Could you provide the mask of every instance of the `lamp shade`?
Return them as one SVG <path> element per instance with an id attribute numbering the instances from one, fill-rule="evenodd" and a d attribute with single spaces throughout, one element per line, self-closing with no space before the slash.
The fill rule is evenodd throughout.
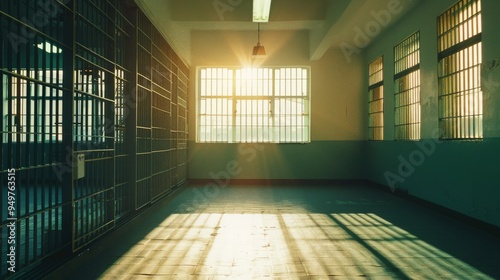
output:
<path id="1" fill-rule="evenodd" d="M 256 43 L 258 44 L 253 48 L 252 57 L 255 58 L 262 58 L 266 56 L 266 54 L 264 46 L 260 45 L 260 43 Z"/>

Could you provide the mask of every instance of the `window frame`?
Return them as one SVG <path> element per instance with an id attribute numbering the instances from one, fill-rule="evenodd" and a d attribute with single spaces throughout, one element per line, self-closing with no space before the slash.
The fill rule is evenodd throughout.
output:
<path id="1" fill-rule="evenodd" d="M 460 0 L 440 15 L 437 18 L 438 77 L 438 95 L 440 140 L 483 140 L 483 99 L 481 85 L 482 45 L 482 15 L 481 0 Z"/>
<path id="2" fill-rule="evenodd" d="M 416 31 L 396 45 L 394 48 L 394 139 L 404 141 L 417 141 L 421 139 L 421 93 L 420 88 L 421 84 L 420 67 L 420 31 Z"/>
<path id="3" fill-rule="evenodd" d="M 376 58 L 369 63 L 368 68 L 368 140 L 373 141 L 380 141 L 384 140 L 384 75 L 384 56 L 382 55 Z M 380 103 L 379 107 L 382 108 L 377 111 L 374 107 L 377 107 L 376 103 Z M 378 97 L 374 99 L 374 93 L 378 91 Z M 378 69 L 376 64 L 381 65 Z M 379 115 L 378 119 L 375 115 Z"/>
<path id="4" fill-rule="evenodd" d="M 311 70 L 309 66 L 277 66 L 255 67 L 215 67 L 199 66 L 196 70 L 196 143 L 278 143 L 282 144 L 289 143 L 311 143 Z M 203 95 L 202 83 L 204 83 L 202 71 L 209 69 L 228 72 L 225 80 L 215 77 L 210 79 L 218 82 L 218 87 L 222 83 L 226 83 L 225 87 L 221 94 L 213 94 Z M 214 135 L 212 131 L 206 134 L 210 136 L 202 136 L 202 129 L 210 128 L 210 125 L 202 121 L 202 116 L 218 116 L 215 126 L 226 130 L 224 136 Z M 207 111 L 203 111 L 203 102 L 210 99 L 223 100 L 228 104 L 221 103 L 215 106 L 227 106 L 218 114 L 207 114 Z M 295 113 L 280 115 L 278 112 L 278 102 L 296 103 Z M 287 71 L 288 68 L 297 71 L 297 75 L 291 78 L 275 75 L 280 71 Z M 245 77 L 242 73 L 250 73 L 247 71 L 256 71 L 249 75 L 259 75 L 256 79 Z M 284 82 L 285 86 L 285 93 L 279 94 L 277 92 L 284 89 L 277 83 Z M 267 76 L 260 76 L 260 71 L 269 72 Z M 252 112 L 242 113 L 246 105 L 246 109 L 251 108 Z M 244 120 L 248 121 L 252 117 L 251 124 L 243 125 Z M 296 83 L 297 87 L 290 92 L 292 83 Z M 256 119 L 262 119 L 262 122 L 252 123 Z M 285 119 L 285 123 L 279 123 L 280 118 Z M 257 83 L 259 88 L 257 90 L 253 88 Z M 247 83 L 252 83 L 249 91 Z M 226 124 L 218 124 L 225 120 Z M 270 118 L 266 123 L 265 118 Z M 299 75 L 298 72 L 305 73 Z"/>
<path id="5" fill-rule="evenodd" d="M 2 139 L 5 144 L 9 141 L 13 143 L 36 143 L 44 141 L 58 142 L 62 142 L 62 113 L 63 93 L 60 88 L 62 85 L 62 75 L 63 71 L 59 69 L 51 70 L 35 70 L 18 69 L 3 73 L 0 73 L 4 81 L 3 90 L 6 94 L 2 97 L 2 120 L 2 131 L 4 135 Z M 34 77 L 51 77 L 50 83 L 37 80 Z M 33 111 L 28 113 L 28 109 Z"/>

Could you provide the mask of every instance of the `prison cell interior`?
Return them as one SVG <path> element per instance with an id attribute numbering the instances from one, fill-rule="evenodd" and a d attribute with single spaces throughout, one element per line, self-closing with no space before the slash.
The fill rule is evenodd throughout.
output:
<path id="1" fill-rule="evenodd" d="M 16 277 L 31 277 L 58 264 L 63 260 L 81 251 L 94 241 L 136 215 L 149 205 L 170 193 L 185 182 L 187 174 L 187 93 L 189 70 L 160 33 L 137 7 L 127 5 L 125 1 L 114 0 L 100 1 L 52 1 L 50 6 L 43 6 L 41 1 L 0 1 L 1 37 L 8 40 L 2 40 L 0 73 L 2 82 L 1 92 L 2 99 L 0 124 L 1 128 L 0 170 L 2 185 L 7 182 L 8 170 L 14 168 L 16 182 L 15 199 Z M 2 241 L 10 235 L 7 209 L 4 205 L 8 195 L 7 188 L 1 188 Z M 13 277 L 8 270 L 7 257 L 9 244 L 1 241 L 1 278 Z M 74 170 L 78 156 L 84 156 L 84 175 Z"/>

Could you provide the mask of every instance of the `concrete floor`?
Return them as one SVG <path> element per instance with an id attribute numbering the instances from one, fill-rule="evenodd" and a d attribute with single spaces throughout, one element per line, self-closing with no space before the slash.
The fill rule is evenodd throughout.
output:
<path id="1" fill-rule="evenodd" d="M 370 186 L 360 185 L 304 186 L 235 186 L 221 187 L 189 186 L 171 199 L 159 202 L 138 218 L 104 238 L 83 254 L 52 274 L 46 279 L 339 279 L 500 279 L 500 237 L 483 231 L 431 209 Z"/>

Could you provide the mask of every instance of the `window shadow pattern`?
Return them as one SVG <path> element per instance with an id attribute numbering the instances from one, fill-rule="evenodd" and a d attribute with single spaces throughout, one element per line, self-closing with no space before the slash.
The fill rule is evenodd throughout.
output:
<path id="1" fill-rule="evenodd" d="M 270 277 L 275 279 L 496 279 L 500 274 L 495 265 L 500 259 L 500 242 L 499 238 L 389 194 L 360 186 L 305 187 L 301 190 L 294 187 L 245 187 L 229 187 L 220 191 L 218 196 L 204 201 L 196 200 L 196 204 L 188 211 L 178 211 L 177 206 L 193 200 L 193 188 L 189 188 L 171 201 L 156 209 L 127 232 L 129 237 L 110 247 L 93 267 L 93 273 L 86 272 L 82 277 L 101 277 L 108 279 L 127 277 L 151 277 L 155 279 L 206 279 L 215 278 L 254 279 Z M 462 243 L 469 239 L 470 244 Z"/>

